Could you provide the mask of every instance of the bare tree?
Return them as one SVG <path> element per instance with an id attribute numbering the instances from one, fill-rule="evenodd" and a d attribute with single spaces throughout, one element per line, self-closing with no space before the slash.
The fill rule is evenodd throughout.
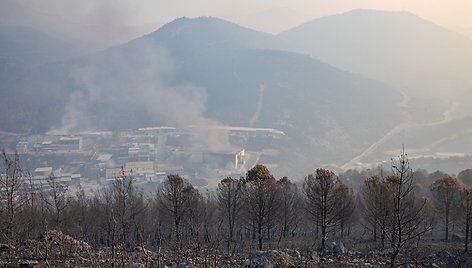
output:
<path id="1" fill-rule="evenodd" d="M 388 229 L 391 222 L 391 200 L 388 186 L 386 182 L 378 176 L 374 176 L 365 180 L 361 190 L 361 197 L 363 217 L 366 223 L 366 227 L 372 232 L 374 241 L 377 241 L 379 234 L 380 236 L 380 249 L 383 250 L 385 246 L 385 241 Z"/>
<path id="2" fill-rule="evenodd" d="M 220 212 L 218 209 L 218 202 L 217 197 L 210 192 L 208 192 L 202 197 L 203 219 L 203 236 L 204 242 L 208 245 L 210 249 L 215 249 L 219 247 L 221 242 L 227 234 L 222 231 L 222 227 L 223 223 L 220 217 Z"/>
<path id="3" fill-rule="evenodd" d="M 472 216 L 472 188 L 466 188 L 468 189 L 463 189 L 461 193 L 461 204 L 460 209 L 464 212 L 462 217 L 464 221 L 464 232 L 465 236 L 464 245 L 464 251 L 468 253 L 468 247 L 471 228 Z"/>
<path id="4" fill-rule="evenodd" d="M 190 198 L 189 193 L 192 193 L 193 187 L 187 180 L 178 175 L 169 175 L 166 181 L 163 182 L 159 188 L 157 194 L 157 198 L 159 205 L 163 211 L 163 213 L 167 213 L 171 218 L 173 222 L 174 231 L 174 235 L 176 242 L 177 248 L 181 248 L 182 244 L 181 238 L 182 232 L 182 222 L 185 216 L 188 212 L 191 206 L 192 199 Z"/>
<path id="5" fill-rule="evenodd" d="M 449 229 L 451 214 L 455 208 L 459 205 L 460 197 L 460 193 L 463 187 L 460 181 L 455 178 L 450 176 L 446 176 L 433 182 L 430 187 L 431 192 L 436 206 L 440 213 L 442 213 L 444 218 L 445 240 L 449 240 Z"/>
<path id="6" fill-rule="evenodd" d="M 19 156 L 17 153 L 12 157 L 8 155 L 5 151 L 2 151 L 2 162 L 3 166 L 0 172 L 0 202 L 3 203 L 1 212 L 3 220 L 2 229 L 4 237 L 7 241 L 12 241 L 16 239 L 15 227 L 18 214 L 21 208 L 26 203 L 21 191 L 25 189 L 25 181 L 27 174 L 22 168 L 20 164 Z"/>
<path id="7" fill-rule="evenodd" d="M 234 239 L 234 231 L 236 220 L 240 213 L 243 205 L 242 200 L 242 184 L 241 180 L 230 178 L 232 177 L 228 177 L 220 181 L 218 185 L 217 192 L 217 198 L 218 206 L 221 212 L 224 217 L 224 221 L 227 225 L 228 235 L 227 233 L 228 246 Z"/>
<path id="8" fill-rule="evenodd" d="M 16 220 L 17 223 L 15 227 L 17 233 L 17 237 L 23 239 L 35 236 L 40 232 L 44 230 L 44 223 L 43 219 L 45 212 L 45 205 L 42 196 L 40 186 L 35 179 L 26 172 L 26 177 L 23 186 L 20 191 L 21 193 L 20 197 L 24 202 L 19 208 L 16 212 L 17 213 Z"/>
<path id="9" fill-rule="evenodd" d="M 69 227 L 69 232 L 82 239 L 89 241 L 92 236 L 93 235 L 89 235 L 93 229 L 100 225 L 99 220 L 98 222 L 94 222 L 87 220 L 93 215 L 90 215 L 90 206 L 91 200 L 87 197 L 84 189 L 79 185 L 79 189 L 74 196 L 68 199 L 68 204 L 65 217 L 66 221 L 64 225 Z"/>
<path id="10" fill-rule="evenodd" d="M 244 182 L 244 203 L 247 214 L 246 216 L 249 223 L 257 233 L 258 245 L 258 249 L 262 251 L 263 245 L 263 231 L 268 229 L 271 219 L 272 221 L 271 214 L 275 208 L 276 194 L 276 180 L 265 166 L 258 164 L 247 172 Z"/>
<path id="11" fill-rule="evenodd" d="M 187 187 L 182 191 L 184 191 L 184 195 L 188 202 L 186 207 L 187 211 L 183 217 L 184 236 L 182 239 L 187 247 L 188 250 L 193 250 L 193 254 L 198 254 L 201 248 L 202 240 L 201 238 L 202 236 L 203 225 L 205 220 L 205 209 L 206 203 L 203 197 L 198 190 L 192 187 Z"/>
<path id="12" fill-rule="evenodd" d="M 356 196 L 353 189 L 344 184 L 340 184 L 337 190 L 338 193 L 339 203 L 338 211 L 339 225 L 341 233 L 341 238 L 344 238 L 344 233 L 346 225 L 350 221 L 355 209 L 355 204 Z"/>
<path id="13" fill-rule="evenodd" d="M 424 218 L 422 223 L 419 229 L 416 239 L 416 248 L 419 248 L 422 237 L 428 232 L 432 230 L 432 228 L 436 221 L 436 211 L 432 200 L 431 197 L 422 197 L 420 202 L 424 204 L 424 213 L 423 211 Z"/>
<path id="14" fill-rule="evenodd" d="M 300 196 L 297 185 L 291 182 L 287 177 L 284 177 L 278 181 L 277 181 L 279 201 L 279 208 L 280 212 L 277 220 L 280 227 L 280 234 L 278 242 L 278 246 L 280 244 L 281 240 L 286 238 L 289 234 L 294 232 L 298 225 L 301 219 L 300 209 L 303 205 L 303 202 Z"/>
<path id="15" fill-rule="evenodd" d="M 304 189 L 306 196 L 306 208 L 308 212 L 317 223 L 321 229 L 321 238 L 320 251 L 324 251 L 328 234 L 330 230 L 341 222 L 342 217 L 349 208 L 344 203 L 340 188 L 343 185 L 332 171 L 325 169 L 317 169 L 315 173 L 307 176 L 304 183 Z"/>
<path id="16" fill-rule="evenodd" d="M 386 179 L 388 185 L 392 202 L 392 221 L 391 244 L 394 251 L 391 257 L 390 267 L 395 267 L 395 261 L 401 249 L 410 241 L 416 238 L 428 230 L 430 226 L 423 228 L 427 218 L 425 206 L 426 204 L 425 200 L 415 196 L 414 180 L 407 155 L 403 149 L 400 155 L 396 159 L 392 159 L 392 168 L 393 174 Z"/>
<path id="17" fill-rule="evenodd" d="M 134 178 L 132 174 L 130 175 L 125 174 L 123 167 L 122 169 L 121 176 L 114 180 L 111 188 L 112 192 L 113 210 L 114 215 L 113 217 L 117 223 L 116 227 L 118 232 L 120 244 L 124 247 L 129 247 L 132 242 L 131 237 L 136 238 L 138 230 L 134 229 L 135 233 L 131 233 L 134 227 L 138 226 L 137 221 L 137 217 L 143 213 L 147 205 L 145 203 L 142 193 L 137 191 L 134 185 Z"/>
<path id="18" fill-rule="evenodd" d="M 49 186 L 48 191 L 48 195 L 44 196 L 47 207 L 53 214 L 54 222 L 53 227 L 61 227 L 63 214 L 66 209 L 68 205 L 67 193 L 68 189 L 67 185 L 64 183 L 59 181 L 57 177 L 54 176 L 54 174 L 50 174 L 47 179 L 47 185 Z"/>

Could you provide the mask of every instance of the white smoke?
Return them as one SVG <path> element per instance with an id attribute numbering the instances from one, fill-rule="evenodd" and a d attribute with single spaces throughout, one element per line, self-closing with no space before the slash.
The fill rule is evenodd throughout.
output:
<path id="1" fill-rule="evenodd" d="M 86 131 L 103 130 L 103 126 L 115 121 L 115 129 L 121 128 L 129 121 L 146 121 L 152 124 L 166 124 L 181 128 L 186 128 L 192 125 L 196 125 L 200 128 L 192 129 L 195 139 L 195 143 L 209 150 L 218 151 L 233 149 L 228 140 L 228 133 L 214 126 L 222 126 L 221 122 L 203 117 L 207 102 L 206 90 L 192 85 L 185 85 L 169 86 L 166 82 L 166 78 L 170 77 L 174 70 L 174 64 L 168 52 L 154 43 L 138 40 L 127 45 L 123 48 L 114 48 L 75 64 L 70 74 L 71 82 L 79 88 L 71 93 L 63 115 L 61 125 L 50 129 L 49 134 L 71 134 Z M 147 118 L 135 117 L 143 114 Z M 123 120 L 122 126 L 119 121 Z"/>

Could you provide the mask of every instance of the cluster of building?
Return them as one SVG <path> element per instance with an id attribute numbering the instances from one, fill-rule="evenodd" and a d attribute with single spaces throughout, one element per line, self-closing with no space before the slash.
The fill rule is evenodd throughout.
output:
<path id="1" fill-rule="evenodd" d="M 284 136 L 283 132 L 274 129 L 258 128 L 226 127 L 216 127 L 205 131 L 220 131 L 225 133 L 231 145 L 226 148 L 213 149 L 200 145 L 195 137 L 199 131 L 200 127 L 190 127 L 186 129 L 179 129 L 171 127 L 149 127 L 117 132 L 88 132 L 71 135 L 36 135 L 20 138 L 16 144 L 15 150 L 19 153 L 21 159 L 29 159 L 25 163 L 27 170 L 33 170 L 33 179 L 46 185 L 45 181 L 54 180 L 68 187 L 73 187 L 79 185 L 83 189 L 96 189 L 123 176 L 133 176 L 137 184 L 150 185 L 157 185 L 170 174 L 179 174 L 193 181 L 194 185 L 202 187 L 217 181 L 227 176 L 243 176 L 247 170 L 257 163 L 261 157 L 263 148 Z"/>

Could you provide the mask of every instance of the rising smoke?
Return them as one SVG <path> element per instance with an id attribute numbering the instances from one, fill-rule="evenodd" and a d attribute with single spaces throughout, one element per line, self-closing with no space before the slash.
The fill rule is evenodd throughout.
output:
<path id="1" fill-rule="evenodd" d="M 91 56 L 79 62 L 75 62 L 69 75 L 71 80 L 69 84 L 74 90 L 70 94 L 60 126 L 50 128 L 49 134 L 68 134 L 96 130 L 109 130 L 156 125 L 168 125 L 183 129 L 192 126 L 199 126 L 192 129 L 195 144 L 212 151 L 221 151 L 233 149 L 228 140 L 228 132 L 214 127 L 223 125 L 217 121 L 203 117 L 203 113 L 206 109 L 207 99 L 206 90 L 192 85 L 171 85 L 167 82 L 173 73 L 174 64 L 168 51 L 151 41 L 137 40 L 119 48 L 112 48 L 96 56 Z"/>

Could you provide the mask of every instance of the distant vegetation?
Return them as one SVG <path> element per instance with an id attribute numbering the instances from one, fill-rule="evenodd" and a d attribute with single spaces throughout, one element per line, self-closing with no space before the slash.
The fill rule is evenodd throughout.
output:
<path id="1" fill-rule="evenodd" d="M 159 252 L 174 252 L 176 258 L 182 261 L 191 256 L 199 256 L 200 252 L 238 254 L 257 249 L 262 250 L 286 248 L 319 252 L 322 256 L 331 252 L 329 241 L 342 241 L 347 244 L 366 243 L 371 245 L 370 250 L 388 251 L 392 268 L 398 256 L 408 255 L 404 248 L 421 247 L 442 236 L 446 242 L 451 238 L 450 227 L 454 228 L 454 240 L 461 236 L 464 251 L 468 251 L 468 241 L 472 216 L 471 188 L 472 172 L 466 169 L 456 178 L 440 172 L 429 174 L 411 169 L 406 153 L 402 152 L 399 157 L 392 160 L 392 170 L 381 174 L 351 176 L 346 172 L 342 180 L 330 170 L 320 169 L 306 176 L 302 186 L 296 185 L 287 176 L 277 180 L 264 165 L 256 165 L 242 178 L 223 178 L 216 189 L 202 191 L 194 187 L 184 178 L 178 175 L 169 175 L 158 187 L 152 195 L 145 196 L 135 188 L 132 176 L 121 175 L 108 187 L 92 193 L 79 192 L 74 195 L 68 194 L 66 188 L 51 175 L 46 181 L 40 183 L 32 179 L 28 172 L 22 169 L 18 156 L 2 155 L 2 168 L 0 172 L 1 200 L 1 242 L 16 246 L 28 239 L 35 239 L 48 230 L 57 229 L 73 237 L 66 239 L 82 239 L 86 250 L 112 249 L 111 263 L 122 263 L 118 256 L 125 256 L 130 249 L 140 247 Z M 345 183 L 347 178 L 359 180 L 360 188 L 355 189 Z M 63 234 L 47 233 L 51 237 Z"/>

